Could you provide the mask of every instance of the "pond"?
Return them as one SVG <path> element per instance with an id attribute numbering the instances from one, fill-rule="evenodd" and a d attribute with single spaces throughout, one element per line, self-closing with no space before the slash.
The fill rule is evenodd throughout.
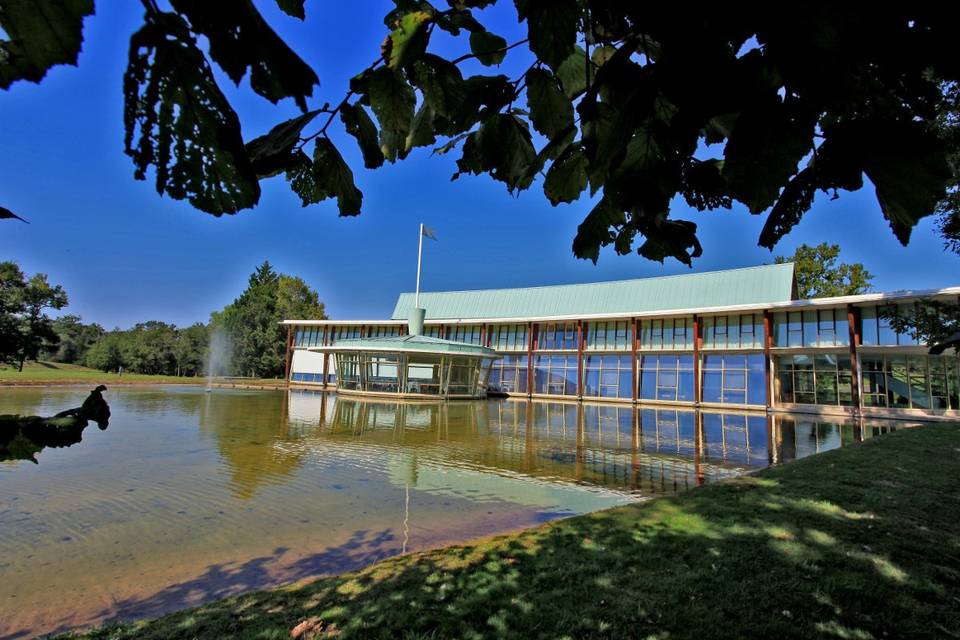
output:
<path id="1" fill-rule="evenodd" d="M 896 428 L 888 424 L 857 425 L 807 416 L 776 417 L 645 407 L 497 400 L 429 404 L 374 402 L 306 391 L 205 391 L 197 387 L 127 387 L 107 391 L 113 415 L 107 430 L 85 429 L 82 441 L 69 447 L 43 449 L 31 459 L 0 460 L 0 638 L 18 638 L 100 622 L 150 616 L 253 589 L 357 568 L 388 556 L 518 529 L 555 519 L 672 493 L 837 447 Z M 6 388 L 0 396 L 0 413 L 48 415 L 82 403 L 87 388 Z"/>

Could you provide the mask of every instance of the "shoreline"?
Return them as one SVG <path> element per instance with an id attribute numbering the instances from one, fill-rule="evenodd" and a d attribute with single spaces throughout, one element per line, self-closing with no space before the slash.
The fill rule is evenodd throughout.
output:
<path id="1" fill-rule="evenodd" d="M 960 560 L 953 551 L 960 543 L 960 423 L 906 429 L 739 478 L 701 487 L 684 493 L 570 518 L 516 532 L 383 560 L 358 571 L 272 589 L 252 591 L 156 618 L 85 630 L 61 637 L 94 638 L 334 637 L 650 637 L 946 637 L 960 635 Z"/>

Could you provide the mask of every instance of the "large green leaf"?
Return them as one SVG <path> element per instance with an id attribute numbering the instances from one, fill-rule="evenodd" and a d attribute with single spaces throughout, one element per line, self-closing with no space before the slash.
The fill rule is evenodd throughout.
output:
<path id="1" fill-rule="evenodd" d="M 572 104 L 563 93 L 555 76 L 547 70 L 533 68 L 526 73 L 527 90 L 527 99 L 530 112 L 530 119 L 535 129 L 546 137 L 551 138 L 564 129 L 572 124 L 574 120 Z"/>
<path id="2" fill-rule="evenodd" d="M 505 50 L 507 43 L 505 39 L 485 30 L 471 32 L 469 39 L 471 50 L 481 64 L 488 66 L 499 65 L 503 60 L 506 54 Z"/>
<path id="3" fill-rule="evenodd" d="M 578 199 L 587 185 L 587 160 L 579 146 L 570 145 L 567 152 L 560 155 L 553 163 L 547 172 L 543 187 L 545 195 L 554 206 L 562 202 L 569 203 Z"/>
<path id="4" fill-rule="evenodd" d="M 617 228 L 625 224 L 626 218 L 623 210 L 607 198 L 602 198 L 594 207 L 579 226 L 572 247 L 574 255 L 580 258 L 589 259 L 596 264 L 599 257 L 599 252 L 602 246 L 606 246 L 615 240 L 616 235 L 611 232 L 611 228 Z"/>
<path id="5" fill-rule="evenodd" d="M 399 153 L 405 148 L 406 138 L 409 133 L 414 114 L 416 97 L 413 89 L 398 72 L 385 67 L 380 67 L 372 72 L 366 80 L 366 97 L 380 124 L 380 135 L 381 149 L 386 159 L 394 163 Z"/>
<path id="6" fill-rule="evenodd" d="M 291 96 L 302 111 L 306 111 L 306 98 L 312 95 L 314 85 L 319 85 L 319 80 L 313 70 L 271 29 L 250 0 L 236 0 L 227 11 L 220 3 L 203 0 L 170 0 L 172 6 L 189 20 L 192 30 L 205 36 L 209 41 L 209 54 L 237 85 L 250 70 L 250 83 L 255 92 L 274 103 Z"/>
<path id="7" fill-rule="evenodd" d="M 466 87 L 462 76 L 457 66 L 442 58 L 431 54 L 426 54 L 414 63 L 412 82 L 423 91 L 424 99 L 433 109 L 436 114 L 448 119 L 454 115 L 464 101 L 466 94 Z"/>
<path id="8" fill-rule="evenodd" d="M 399 19 L 397 27 L 388 36 L 384 44 L 384 56 L 388 63 L 388 67 L 392 69 L 404 68 L 422 55 L 426 49 L 429 38 L 429 33 L 427 28 L 433 17 L 431 13 L 424 11 L 415 11 L 404 15 Z"/>
<path id="9" fill-rule="evenodd" d="M 299 195 L 304 206 L 317 203 L 332 197 L 336 198 L 340 216 L 352 216 L 360 214 L 363 194 L 355 185 L 352 172 L 332 142 L 327 137 L 321 137 L 316 142 L 313 161 L 301 163 L 287 172 L 287 178 L 294 192 Z"/>
<path id="10" fill-rule="evenodd" d="M 238 117 L 217 85 L 206 59 L 196 46 L 181 18 L 172 14 L 160 14 L 134 34 L 130 41 L 129 62 L 124 78 L 124 97 L 125 152 L 134 160 L 136 179 L 145 180 L 148 166 L 154 167 L 156 174 L 155 184 L 158 192 L 176 199 L 187 199 L 198 209 L 216 215 L 233 213 L 256 204 L 260 195 L 259 183 L 244 146 Z"/>
<path id="11" fill-rule="evenodd" d="M 573 99 L 584 93 L 586 90 L 587 56 L 585 51 L 577 45 L 571 54 L 567 56 L 557 69 L 556 74 L 568 98 Z"/>
<path id="12" fill-rule="evenodd" d="M 581 11 L 576 0 L 515 0 L 519 19 L 527 21 L 530 46 L 535 55 L 555 70 L 574 52 L 580 25 Z"/>
<path id="13" fill-rule="evenodd" d="M 737 118 L 725 148 L 723 174 L 729 185 L 731 195 L 747 206 L 752 213 L 759 213 L 770 207 L 777 199 L 781 188 L 797 171 L 798 163 L 812 151 L 816 116 L 813 111 L 794 101 L 782 102 L 775 96 L 741 112 Z"/>
<path id="14" fill-rule="evenodd" d="M 345 126 L 347 132 L 356 138 L 362 154 L 365 168 L 374 169 L 380 167 L 384 161 L 384 156 L 379 146 L 377 128 L 361 104 L 343 104 L 340 110 L 341 119 Z"/>
<path id="15" fill-rule="evenodd" d="M 295 148 L 300 141 L 300 135 L 304 127 L 312 121 L 320 111 L 312 111 L 279 124 L 274 127 L 266 134 L 252 140 L 246 144 L 246 149 L 258 178 L 270 177 L 287 170 L 297 163 L 297 158 L 294 152 Z"/>
<path id="16" fill-rule="evenodd" d="M 5 32 L 9 40 L 0 40 L 0 89 L 7 89 L 15 80 L 41 81 L 50 67 L 59 64 L 76 65 L 83 40 L 83 19 L 94 12 L 94 0 L 4 0 L 0 5 L 0 33 Z"/>
<path id="17" fill-rule="evenodd" d="M 413 148 L 433 145 L 437 141 L 434 135 L 433 126 L 434 112 L 432 108 L 429 104 L 423 104 L 417 112 L 412 122 L 410 132 L 406 137 L 404 148 L 399 157 L 405 157 Z"/>
<path id="18" fill-rule="evenodd" d="M 532 176 L 528 173 L 529 166 L 536 160 L 536 154 L 531 141 L 531 136 L 525 122 L 512 115 L 504 114 L 496 114 L 485 121 L 479 130 L 468 136 L 463 148 L 461 159 L 457 161 L 459 171 L 453 176 L 453 180 L 463 173 L 479 174 L 485 172 L 489 173 L 492 178 L 506 184 L 509 191 L 526 189 L 532 183 Z"/>

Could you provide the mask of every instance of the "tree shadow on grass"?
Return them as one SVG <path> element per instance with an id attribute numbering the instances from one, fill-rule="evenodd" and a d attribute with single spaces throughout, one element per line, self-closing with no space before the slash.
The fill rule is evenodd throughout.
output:
<path id="1" fill-rule="evenodd" d="M 303 585 L 243 595 L 161 618 L 143 626 L 100 629 L 94 638 L 288 637 L 299 621 L 312 620 L 304 637 L 377 638 L 740 638 L 744 637 L 937 638 L 960 636 L 960 495 L 955 484 L 960 476 L 960 431 L 956 426 L 926 427 L 923 439 L 901 432 L 748 477 L 663 499 L 554 523 L 513 536 L 502 536 L 470 545 L 394 558 L 360 571 Z"/>

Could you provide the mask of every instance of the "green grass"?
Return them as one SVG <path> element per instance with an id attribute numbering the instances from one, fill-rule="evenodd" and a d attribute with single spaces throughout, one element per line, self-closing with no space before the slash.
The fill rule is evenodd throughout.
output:
<path id="1" fill-rule="evenodd" d="M 960 638 L 960 425 L 937 424 L 898 432 L 747 477 L 644 503 L 565 520 L 515 534 L 387 560 L 360 571 L 297 586 L 254 592 L 159 618 L 89 631 L 83 638 L 289 638 L 291 630 L 304 619 L 312 629 L 301 638 L 740 638 L 815 637 L 838 638 Z"/>
<path id="2" fill-rule="evenodd" d="M 27 362 L 22 372 L 18 372 L 16 367 L 0 366 L 0 384 L 39 384 L 72 383 L 118 384 L 206 384 L 206 378 L 198 377 L 136 374 L 126 372 L 121 376 L 116 373 L 107 373 L 77 365 L 47 362 Z M 241 381 L 244 383 L 262 385 L 281 385 L 285 381 L 272 379 L 252 379 Z"/>

